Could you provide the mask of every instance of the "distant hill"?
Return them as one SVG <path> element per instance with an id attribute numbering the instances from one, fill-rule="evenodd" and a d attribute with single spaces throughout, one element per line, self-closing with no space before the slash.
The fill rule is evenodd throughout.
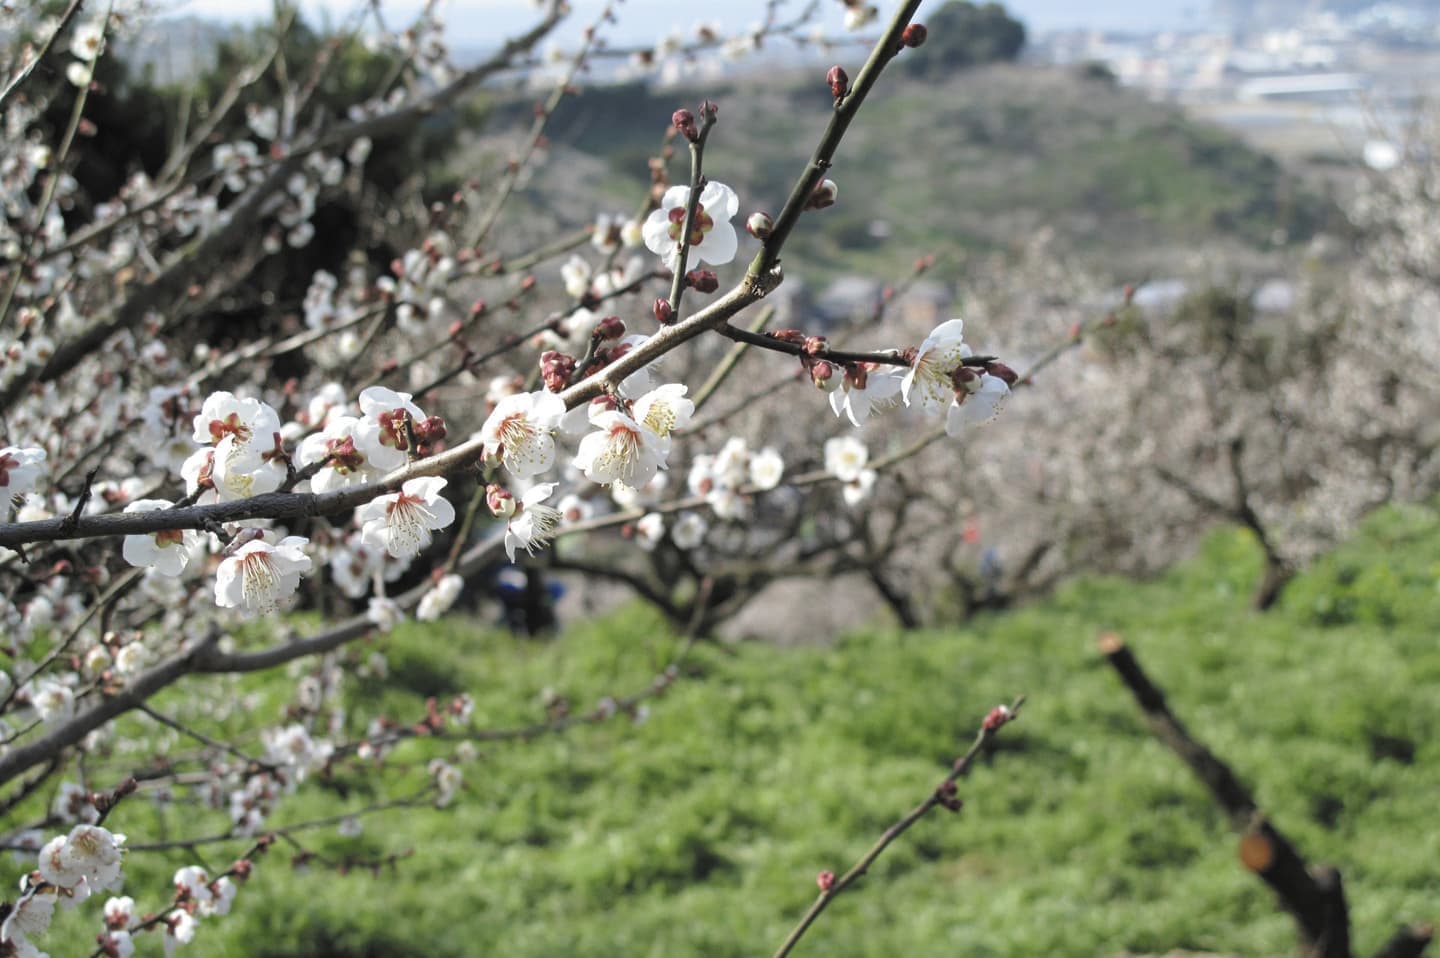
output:
<path id="1" fill-rule="evenodd" d="M 841 202 L 825 212 L 826 229 L 798 231 L 791 255 L 824 272 L 862 271 L 889 277 L 921 253 L 951 256 L 1012 246 L 1043 227 L 1056 230 L 1062 245 L 1133 276 L 1136 268 L 1162 268 L 1168 255 L 1187 255 L 1198 243 L 1215 241 L 1234 248 L 1242 261 L 1260 250 L 1308 238 L 1340 221 L 1333 207 L 1270 159 L 1219 129 L 1190 121 L 1181 111 L 1068 69 L 1005 65 L 967 72 L 939 85 L 900 81 L 878 89 L 852 128 L 833 167 Z M 829 115 L 829 95 L 817 77 L 768 76 L 706 90 L 722 109 L 707 154 L 707 173 L 741 192 L 743 211 L 779 208 Z M 699 102 L 700 92 L 651 92 L 640 86 L 595 88 L 563 104 L 549 127 L 554 141 L 609 160 L 608 166 L 569 165 L 559 157 L 534 183 L 536 202 L 549 195 L 565 206 L 598 188 L 625 207 L 640 195 L 647 180 L 645 159 L 655 151 L 672 110 Z M 683 180 L 681 150 L 672 174 Z M 584 184 L 576 182 L 581 168 L 591 169 Z"/>

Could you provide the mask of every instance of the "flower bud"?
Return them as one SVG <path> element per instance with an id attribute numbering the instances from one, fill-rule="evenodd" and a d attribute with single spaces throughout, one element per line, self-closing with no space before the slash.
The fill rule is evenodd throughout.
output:
<path id="1" fill-rule="evenodd" d="M 668 325 L 673 321 L 674 315 L 674 309 L 667 298 L 662 297 L 656 299 L 653 308 L 653 313 L 656 320 L 663 325 Z"/>
<path id="2" fill-rule="evenodd" d="M 547 388 L 552 392 L 558 393 L 565 389 L 574 373 L 576 365 L 575 357 L 553 350 L 544 352 L 540 359 L 541 376 Z"/>
<path id="3" fill-rule="evenodd" d="M 1013 719 L 1015 713 L 1007 706 L 1002 704 L 997 706 L 989 712 L 983 721 L 982 726 L 985 731 L 990 732 L 996 731 Z"/>
<path id="4" fill-rule="evenodd" d="M 698 140 L 699 133 L 694 114 L 685 109 L 678 109 L 672 115 L 672 122 L 676 130 L 689 141 L 694 142 Z"/>
<path id="5" fill-rule="evenodd" d="M 506 489 L 498 483 L 491 483 L 486 490 L 486 496 L 487 506 L 495 517 L 503 519 L 508 519 L 514 515 L 516 505 L 513 495 Z"/>
<path id="6" fill-rule="evenodd" d="M 817 885 L 822 892 L 828 892 L 834 887 L 836 880 L 836 875 L 831 871 L 825 870 L 818 873 L 816 879 Z"/>
<path id="7" fill-rule="evenodd" d="M 951 382 L 958 396 L 965 395 L 979 390 L 981 384 L 980 379 L 980 373 L 973 368 L 961 365 L 955 368 L 950 375 Z"/>
<path id="8" fill-rule="evenodd" d="M 1005 364 L 998 362 L 991 362 L 986 364 L 984 368 L 986 373 L 1002 380 L 1009 386 L 1013 387 L 1019 378 L 1018 374 L 1012 368 Z"/>
<path id="9" fill-rule="evenodd" d="M 447 428 L 443 418 L 437 415 L 430 415 L 420 422 L 414 425 L 413 429 L 417 442 L 422 445 L 432 445 L 444 439 L 447 434 Z"/>
<path id="10" fill-rule="evenodd" d="M 849 77 L 845 70 L 838 65 L 833 65 L 826 74 L 826 82 L 829 87 L 833 97 L 837 100 L 849 93 Z"/>
<path id="11" fill-rule="evenodd" d="M 745 224 L 747 232 L 756 238 L 763 240 L 768 238 L 773 231 L 774 221 L 768 213 L 763 211 L 758 211 L 751 214 L 747 219 Z"/>
<path id="12" fill-rule="evenodd" d="M 901 42 L 905 47 L 917 48 L 924 44 L 928 36 L 928 30 L 922 23 L 911 23 L 902 31 Z"/>
<path id="13" fill-rule="evenodd" d="M 713 293 L 718 290 L 718 278 L 714 272 L 709 270 L 693 270 L 686 273 L 686 282 L 688 286 L 703 294 Z"/>
<path id="14" fill-rule="evenodd" d="M 700 105 L 700 110 L 701 116 L 707 123 L 714 123 L 718 115 L 718 105 L 713 101 L 705 98 Z"/>
<path id="15" fill-rule="evenodd" d="M 836 201 L 838 193 L 838 186 L 832 179 L 823 179 L 815 188 L 805 205 L 805 210 L 819 210 L 833 205 Z"/>
<path id="16" fill-rule="evenodd" d="M 624 336 L 626 331 L 625 323 L 617 316 L 609 316 L 602 319 L 597 323 L 593 335 L 600 340 L 617 340 Z"/>
<path id="17" fill-rule="evenodd" d="M 802 347 L 806 354 L 814 356 L 828 349 L 828 340 L 822 336 L 807 336 L 804 341 Z"/>
<path id="18" fill-rule="evenodd" d="M 820 360 L 809 364 L 809 371 L 812 382 L 815 386 L 825 392 L 832 392 L 841 385 L 843 377 L 837 374 L 834 365 L 828 361 Z"/>

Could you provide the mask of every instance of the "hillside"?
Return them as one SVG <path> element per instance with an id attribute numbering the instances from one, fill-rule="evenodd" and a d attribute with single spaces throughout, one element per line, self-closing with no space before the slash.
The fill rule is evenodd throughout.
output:
<path id="1" fill-rule="evenodd" d="M 1245 601 L 1261 557 L 1246 535 L 1228 530 L 1155 584 L 1083 579 L 1031 609 L 925 633 L 856 632 L 821 645 L 702 647 L 685 660 L 681 679 L 638 726 L 625 717 L 527 743 L 484 743 L 450 811 L 399 810 L 363 818 L 363 834 L 346 837 L 331 824 L 295 837 L 330 861 L 400 859 L 392 868 L 335 875 L 319 864 L 293 874 L 283 847 L 260 862 L 229 918 L 202 921 L 195 954 L 280 958 L 328 956 L 738 958 L 770 953 L 812 898 L 817 871 L 843 868 L 931 788 L 991 705 L 1024 691 L 1031 702 L 962 789 L 963 812 L 926 818 L 899 840 L 857 891 L 836 901 L 797 954 L 852 958 L 955 955 L 1080 958 L 1184 949 L 1251 956 L 1290 953 L 1293 927 L 1241 865 L 1224 817 L 1180 762 L 1151 737 L 1135 705 L 1094 651 L 1098 631 L 1123 633 L 1191 729 L 1227 759 L 1306 854 L 1343 870 L 1360 954 L 1370 954 L 1399 922 L 1434 918 L 1440 832 L 1426 826 L 1440 782 L 1440 656 L 1433 629 L 1440 612 L 1440 513 L 1418 508 L 1376 515 L 1358 538 L 1296 580 L 1279 609 L 1257 616 Z M 585 711 L 605 697 L 643 689 L 676 648 L 659 623 L 636 611 L 574 626 L 563 638 L 542 645 L 463 623 L 404 628 L 354 655 L 388 655 L 391 679 L 349 683 L 350 698 L 379 696 L 390 715 L 421 715 L 424 696 L 472 692 L 479 727 L 511 727 L 541 720 L 543 689 Z M 271 827 L 354 811 L 374 801 L 374 775 L 342 771 L 298 797 Z M 134 894 L 150 894 L 184 863 L 222 864 L 250 844 L 241 838 L 191 851 L 130 853 Z M 221 693 L 280 717 L 287 678 L 273 675 Z M 455 753 L 454 743 L 409 743 L 387 759 L 418 785 L 428 756 Z M 140 802 L 126 804 L 111 826 L 165 836 L 160 814 Z M 190 833 L 218 828 L 223 813 L 174 807 L 163 818 Z M 50 952 L 71 955 L 63 935 L 81 932 L 77 914 L 59 914 Z M 155 707 L 185 718 L 201 707 L 168 694 Z"/>
<path id="2" fill-rule="evenodd" d="M 1270 159 L 1216 128 L 1190 121 L 1181 111 L 1073 70 L 1025 65 L 990 67 L 964 72 L 941 86 L 901 81 L 881 85 L 852 128 L 833 170 L 842 201 L 826 213 L 825 229 L 797 232 L 790 259 L 822 272 L 869 271 L 883 279 L 925 252 L 947 257 L 1010 246 L 1043 227 L 1057 231 L 1063 248 L 1081 252 L 1093 265 L 1131 277 L 1185 260 L 1201 244 L 1223 249 L 1243 268 L 1260 251 L 1308 238 L 1323 227 L 1340 225 L 1335 209 Z M 779 76 L 743 81 L 703 91 L 721 105 L 721 125 L 711 137 L 706 170 L 741 193 L 743 209 L 778 209 L 827 119 L 829 95 L 818 77 Z M 672 110 L 699 102 L 700 91 L 653 93 L 637 86 L 595 88 L 563 104 L 551 124 L 552 141 L 609 160 L 599 184 L 575 178 L 570 153 L 559 145 L 548 169 L 534 181 L 534 198 L 550 190 L 562 206 L 595 189 L 628 206 L 647 182 L 645 158 L 654 152 Z"/>

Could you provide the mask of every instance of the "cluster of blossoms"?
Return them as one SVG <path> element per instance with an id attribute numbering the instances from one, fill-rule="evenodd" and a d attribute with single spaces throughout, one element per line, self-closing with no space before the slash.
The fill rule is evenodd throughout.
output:
<path id="1" fill-rule="evenodd" d="M 39 850 L 37 868 L 22 879 L 21 894 L 0 926 L 0 951 L 28 958 L 44 958 L 32 939 L 43 936 L 48 931 L 57 902 L 70 909 L 95 893 L 118 888 L 120 884 L 125 836 L 113 833 L 97 824 L 83 823 L 75 826 L 67 835 L 56 836 Z M 127 929 L 106 930 L 120 953 L 127 955 L 133 952 Z"/>

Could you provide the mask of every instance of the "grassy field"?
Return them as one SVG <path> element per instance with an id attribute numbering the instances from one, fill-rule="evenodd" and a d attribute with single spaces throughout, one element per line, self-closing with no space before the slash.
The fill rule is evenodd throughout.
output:
<path id="1" fill-rule="evenodd" d="M 1146 734 L 1134 705 L 1094 652 L 1096 633 L 1112 628 L 1125 635 L 1190 727 L 1228 760 L 1312 860 L 1335 863 L 1345 874 L 1361 954 L 1371 951 L 1401 920 L 1436 919 L 1440 850 L 1434 798 L 1440 793 L 1440 516 L 1415 509 L 1378 514 L 1355 540 L 1299 578 L 1279 608 L 1261 617 L 1245 608 L 1259 553 L 1241 532 L 1217 533 L 1194 558 L 1149 585 L 1109 579 L 1074 582 L 1045 604 L 949 630 L 907 634 L 858 632 L 806 647 L 701 647 L 686 660 L 683 677 L 639 724 L 624 718 L 523 744 L 489 745 L 465 767 L 466 789 L 452 808 L 377 814 L 351 839 L 328 827 L 301 836 L 312 849 L 337 858 L 415 853 L 381 872 L 292 871 L 282 850 L 261 862 L 230 918 L 203 921 L 191 954 L 243 956 L 768 956 L 814 896 L 817 871 L 844 869 L 936 783 L 989 707 L 1023 691 L 1031 702 L 962 789 L 964 811 L 924 818 L 820 921 L 797 953 L 830 956 L 1091 956 L 1181 948 L 1255 956 L 1290 952 L 1293 932 L 1261 884 L 1241 868 L 1223 817 L 1179 762 Z M 379 700 L 395 716 L 415 716 L 425 695 L 471 691 L 483 726 L 535 722 L 546 686 L 582 707 L 644 687 L 675 647 L 659 623 L 637 611 L 575 627 L 553 643 L 533 643 L 460 623 L 398 631 L 385 641 L 393 682 L 352 685 L 350 702 Z M 374 800 L 365 777 L 347 771 L 327 785 L 307 784 L 273 826 L 356 808 Z M 188 857 L 181 852 L 131 855 L 132 893 L 151 896 Z M 397 795 L 418 782 L 434 742 L 399 749 Z M 279 709 L 280 684 L 229 689 L 252 709 Z M 111 825 L 151 838 L 152 811 L 132 801 Z M 61 916 L 49 943 L 54 954 L 81 928 L 76 915 Z M 221 867 L 244 847 L 240 841 L 202 851 L 205 863 Z M 194 809 L 171 813 L 170 830 L 198 828 Z"/>

